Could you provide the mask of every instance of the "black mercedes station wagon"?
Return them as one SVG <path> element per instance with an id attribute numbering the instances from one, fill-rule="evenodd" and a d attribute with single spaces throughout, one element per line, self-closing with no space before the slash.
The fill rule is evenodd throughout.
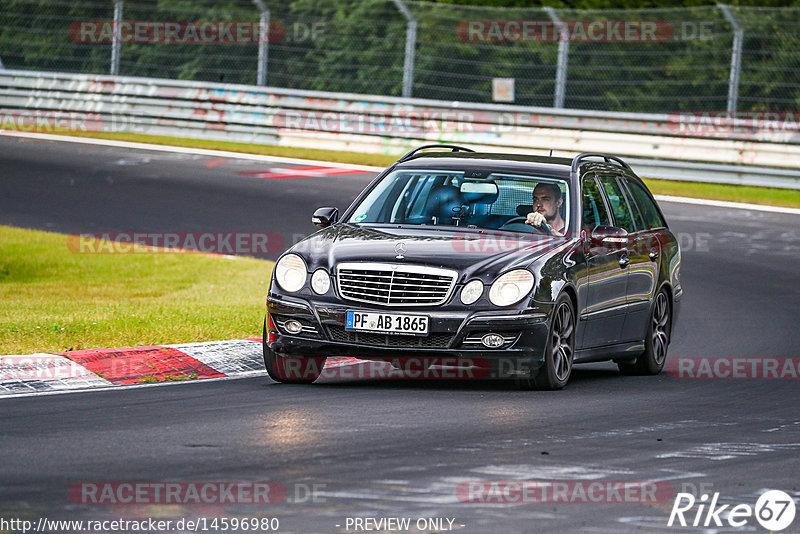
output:
<path id="1" fill-rule="evenodd" d="M 268 295 L 263 344 L 265 365 L 270 377 L 282 383 L 311 383 L 320 376 L 327 356 L 344 356 L 388 362 L 401 369 L 409 361 L 426 369 L 450 367 L 484 371 L 473 376 L 512 378 L 523 388 L 560 389 L 568 382 L 574 363 L 614 360 L 623 374 L 657 374 L 663 369 L 682 294 L 679 245 L 651 193 L 621 158 L 601 154 L 581 154 L 572 159 L 511 154 L 478 153 L 454 145 L 429 145 L 412 150 L 379 175 L 340 216 L 336 207 L 319 208 L 311 221 L 321 229 L 291 247 L 277 261 Z"/>

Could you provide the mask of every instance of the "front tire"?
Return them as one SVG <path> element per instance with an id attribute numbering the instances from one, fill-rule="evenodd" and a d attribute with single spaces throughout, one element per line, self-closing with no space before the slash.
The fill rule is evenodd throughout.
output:
<path id="1" fill-rule="evenodd" d="M 666 360 L 668 346 L 670 342 L 671 328 L 671 311 L 666 290 L 662 289 L 656 294 L 653 304 L 645 340 L 645 351 L 638 357 L 634 363 L 617 363 L 622 375 L 656 375 L 660 373 L 664 366 Z"/>
<path id="2" fill-rule="evenodd" d="M 312 383 L 320 376 L 327 357 L 308 357 L 304 358 L 284 356 L 271 350 L 268 345 L 268 335 L 266 329 L 266 321 L 265 321 L 262 340 L 263 346 L 263 356 L 266 370 L 270 378 L 277 382 L 291 384 L 308 384 Z"/>
<path id="3" fill-rule="evenodd" d="M 545 360 L 544 365 L 530 376 L 516 378 L 518 386 L 524 389 L 555 390 L 562 389 L 567 383 L 571 375 L 574 355 L 576 322 L 574 308 L 571 300 L 568 295 L 563 294 L 557 299 L 553 312 L 545 352 Z"/>

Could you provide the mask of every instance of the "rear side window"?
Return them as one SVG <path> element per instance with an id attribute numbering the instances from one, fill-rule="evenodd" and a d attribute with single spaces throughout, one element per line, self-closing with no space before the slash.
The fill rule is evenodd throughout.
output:
<path id="1" fill-rule="evenodd" d="M 626 182 L 635 202 L 638 206 L 646 225 L 650 229 L 659 228 L 663 228 L 667 226 L 659 210 L 654 201 L 642 185 L 632 180 Z"/>
<path id="2" fill-rule="evenodd" d="M 598 186 L 595 180 L 591 177 L 587 177 L 584 182 L 582 194 L 583 214 L 583 222 L 584 228 L 590 232 L 600 225 L 610 226 L 610 220 Z"/>
<path id="3" fill-rule="evenodd" d="M 614 225 L 627 231 L 632 232 L 636 231 L 631 211 L 621 187 L 615 176 L 598 176 L 609 201 L 614 220 Z"/>

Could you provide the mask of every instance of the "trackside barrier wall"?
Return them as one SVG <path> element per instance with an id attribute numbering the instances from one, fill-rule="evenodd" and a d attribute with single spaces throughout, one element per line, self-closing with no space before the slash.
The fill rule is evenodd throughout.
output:
<path id="1" fill-rule="evenodd" d="M 90 131 L 123 132 L 287 146 L 391 154 L 399 154 L 421 143 L 446 142 L 466 144 L 479 150 L 517 152 L 570 155 L 581 152 L 605 152 L 625 156 L 636 172 L 645 177 L 800 189 L 800 129 L 797 124 L 757 122 L 746 127 L 707 122 L 709 117 L 609 112 L 483 104 L 308 91 L 241 85 L 112 76 L 0 70 L 0 128 L 46 132 L 54 126 Z"/>

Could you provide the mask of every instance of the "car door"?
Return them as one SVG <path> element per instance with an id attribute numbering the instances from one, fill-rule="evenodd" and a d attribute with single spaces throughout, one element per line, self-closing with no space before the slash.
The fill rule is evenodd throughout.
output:
<path id="1" fill-rule="evenodd" d="M 624 253 L 620 256 L 620 261 L 627 273 L 627 284 L 624 310 L 626 317 L 621 336 L 620 342 L 641 340 L 644 331 L 638 328 L 637 323 L 642 312 L 641 308 L 649 304 L 649 294 L 654 282 L 655 271 L 652 260 L 648 257 L 649 249 L 648 236 L 641 220 L 641 216 L 635 206 L 631 204 L 630 196 L 623 184 L 622 176 L 609 173 L 598 177 L 610 205 L 615 226 L 625 229 L 629 233 Z"/>
<path id="2" fill-rule="evenodd" d="M 623 332 L 624 339 L 632 341 L 643 339 L 646 334 L 650 315 L 651 304 L 658 286 L 658 274 L 660 270 L 661 247 L 659 234 L 666 228 L 664 221 L 652 198 L 634 178 L 624 177 L 621 181 L 632 211 L 637 231 L 631 237 L 629 245 L 629 259 L 630 257 L 627 297 L 628 307 L 626 320 Z"/>
<path id="3" fill-rule="evenodd" d="M 585 322 L 584 333 L 580 344 L 581 348 L 590 348 L 613 344 L 620 342 L 625 318 L 627 279 L 627 270 L 620 261 L 626 252 L 624 246 L 592 244 L 589 235 L 599 225 L 612 226 L 613 222 L 609 215 L 608 205 L 600 187 L 594 176 L 586 176 L 583 181 L 582 192 L 583 215 L 582 228 L 587 236 L 584 240 L 584 249 L 588 270 L 588 287 L 585 307 L 580 318 Z"/>

